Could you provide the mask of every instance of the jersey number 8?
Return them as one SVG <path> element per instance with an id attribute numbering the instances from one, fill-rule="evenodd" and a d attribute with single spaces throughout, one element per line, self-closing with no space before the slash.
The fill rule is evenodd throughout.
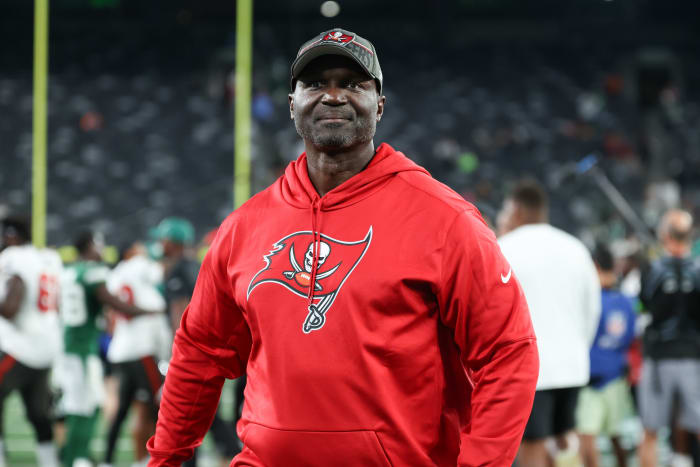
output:
<path id="1" fill-rule="evenodd" d="M 56 312 L 58 309 L 58 284 L 55 276 L 47 274 L 42 274 L 39 279 L 38 308 L 41 312 Z"/>

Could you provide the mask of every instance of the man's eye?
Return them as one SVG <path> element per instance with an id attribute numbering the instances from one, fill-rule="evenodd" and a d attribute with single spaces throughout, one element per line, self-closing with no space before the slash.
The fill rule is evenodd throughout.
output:
<path id="1" fill-rule="evenodd" d="M 306 83 L 306 87 L 311 88 L 317 88 L 321 87 L 321 82 L 317 80 L 311 80 L 313 81 L 309 81 Z"/>

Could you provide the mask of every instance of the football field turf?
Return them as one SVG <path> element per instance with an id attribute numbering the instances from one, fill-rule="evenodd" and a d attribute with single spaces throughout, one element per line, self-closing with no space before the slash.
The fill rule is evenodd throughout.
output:
<path id="1" fill-rule="evenodd" d="M 38 467 L 35 454 L 35 441 L 33 429 L 26 419 L 24 408 L 18 393 L 14 392 L 5 401 L 3 426 L 5 435 L 6 458 L 8 467 Z M 133 448 L 129 429 L 131 421 L 129 416 L 122 426 L 120 438 L 118 440 L 114 462 L 115 467 L 129 467 L 133 460 Z M 98 423 L 97 434 L 94 438 L 91 445 L 92 456 L 95 461 L 103 461 L 108 428 L 101 418 Z M 211 467 L 219 465 L 212 443 L 207 435 L 198 457 L 198 467 Z M 222 392 L 221 405 L 221 412 L 226 420 L 231 420 L 233 408 L 233 381 L 227 381 Z"/>
<path id="2" fill-rule="evenodd" d="M 5 401 L 4 420 L 4 431 L 6 435 L 6 451 L 8 467 L 38 467 L 35 455 L 35 443 L 33 430 L 28 423 L 24 414 L 24 408 L 19 397 L 18 393 L 14 393 Z M 133 458 L 133 449 L 131 439 L 129 435 L 130 419 L 127 419 L 123 424 L 115 455 L 114 467 L 127 467 L 131 465 Z M 641 428 L 637 419 L 630 419 L 625 424 L 623 431 L 623 442 L 629 453 L 628 459 L 630 467 L 634 467 L 638 465 L 634 452 L 634 448 L 641 435 Z M 212 441 L 206 436 L 198 458 L 198 467 L 217 467 L 221 465 L 215 452 Z M 93 440 L 91 447 L 94 460 L 101 461 L 104 455 L 107 427 L 104 420 L 100 420 L 98 427 L 98 434 Z M 232 420 L 234 381 L 226 381 L 222 394 L 221 401 L 222 406 L 220 412 L 226 420 Z M 598 444 L 602 454 L 601 467 L 613 467 L 615 463 L 609 442 L 601 438 Z M 668 444 L 665 440 L 669 434 L 663 433 L 660 440 L 660 460 L 666 460 L 669 456 Z"/>

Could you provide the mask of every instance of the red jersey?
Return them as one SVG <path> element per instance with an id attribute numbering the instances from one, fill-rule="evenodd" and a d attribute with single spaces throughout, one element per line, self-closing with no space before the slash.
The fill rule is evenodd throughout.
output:
<path id="1" fill-rule="evenodd" d="M 282 177 L 229 216 L 221 226 L 200 271 L 194 294 L 177 332 L 161 405 L 156 434 L 149 442 L 151 466 L 177 465 L 191 455 L 212 422 L 224 380 L 248 373 L 244 410 L 237 429 L 245 447 L 231 465 L 264 466 L 456 466 L 511 465 L 531 409 L 538 372 L 537 348 L 525 298 L 492 233 L 474 207 L 388 144 L 382 144 L 366 169 L 320 198 L 309 179 L 305 153 L 289 165 Z"/>

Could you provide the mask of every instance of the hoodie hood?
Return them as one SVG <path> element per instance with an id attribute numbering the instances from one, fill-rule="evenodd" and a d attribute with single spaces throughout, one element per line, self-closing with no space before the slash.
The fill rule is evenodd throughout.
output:
<path id="1" fill-rule="evenodd" d="M 373 193 L 398 173 L 408 171 L 418 171 L 430 175 L 427 171 L 410 160 L 402 153 L 393 149 L 390 145 L 383 143 L 377 148 L 374 156 L 366 168 L 320 198 L 309 177 L 307 165 L 307 157 L 305 152 L 300 155 L 298 159 L 289 164 L 281 180 L 281 196 L 288 203 L 296 208 L 308 209 L 316 202 L 320 211 L 328 211 L 342 208 L 360 201 Z"/>

